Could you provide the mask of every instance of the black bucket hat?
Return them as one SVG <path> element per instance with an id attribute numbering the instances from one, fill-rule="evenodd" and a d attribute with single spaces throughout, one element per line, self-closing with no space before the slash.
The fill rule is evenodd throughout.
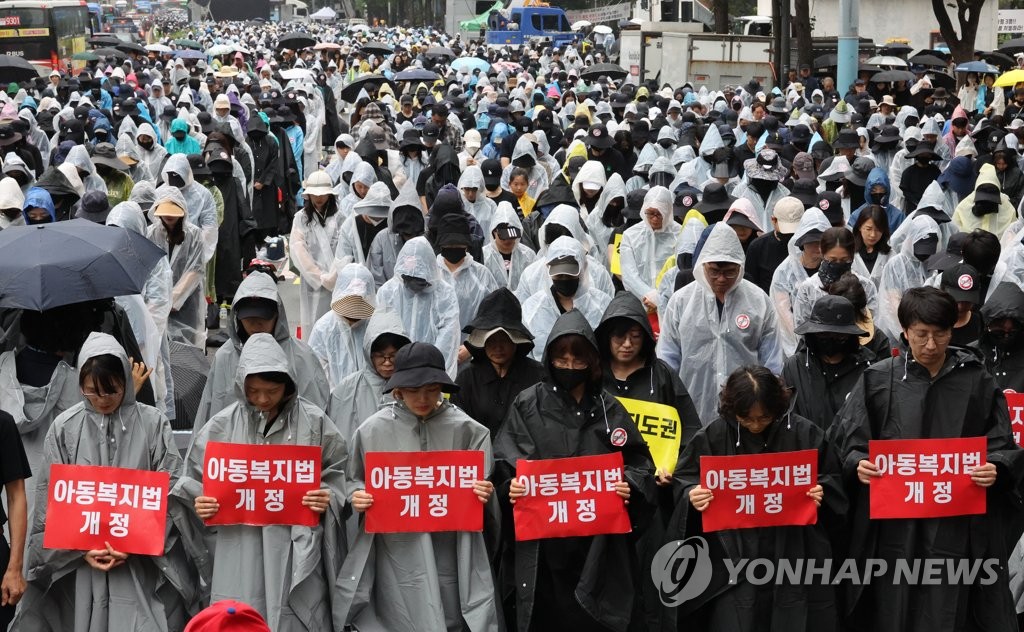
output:
<path id="1" fill-rule="evenodd" d="M 417 388 L 430 384 L 440 384 L 442 392 L 449 393 L 458 392 L 459 386 L 451 380 L 445 369 L 445 361 L 441 352 L 432 344 L 421 342 L 413 342 L 402 347 L 396 354 L 394 364 L 395 370 L 384 386 L 384 393 L 390 392 L 397 388 Z"/>
<path id="2" fill-rule="evenodd" d="M 524 356 L 534 348 L 534 337 L 522 321 L 522 309 L 519 300 L 508 288 L 501 288 L 491 292 L 481 300 L 475 316 L 461 331 L 469 335 L 464 344 L 476 358 L 483 357 L 484 347 L 488 338 L 499 331 L 505 333 L 516 346 L 518 355 Z"/>
<path id="3" fill-rule="evenodd" d="M 825 295 L 815 302 L 810 317 L 795 328 L 795 334 L 802 335 L 820 333 L 827 333 L 844 334 L 858 336 L 866 336 L 870 334 L 856 325 L 856 311 L 854 305 L 845 297 L 833 295 Z"/>

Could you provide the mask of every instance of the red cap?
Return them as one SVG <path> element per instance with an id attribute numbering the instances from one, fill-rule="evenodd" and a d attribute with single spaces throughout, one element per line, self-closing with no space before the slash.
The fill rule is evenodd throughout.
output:
<path id="1" fill-rule="evenodd" d="M 270 632 L 270 629 L 261 615 L 249 605 L 240 602 L 229 600 L 223 600 L 213 604 L 202 611 L 191 620 L 185 628 L 185 632 Z"/>

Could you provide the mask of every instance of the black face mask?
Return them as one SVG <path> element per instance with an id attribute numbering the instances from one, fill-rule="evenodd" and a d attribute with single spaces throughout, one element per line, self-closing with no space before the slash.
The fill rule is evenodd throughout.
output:
<path id="1" fill-rule="evenodd" d="M 937 252 L 938 238 L 935 236 L 929 236 L 914 243 L 913 250 L 913 254 L 919 261 L 924 262 Z"/>
<path id="2" fill-rule="evenodd" d="M 666 149 L 668 149 L 674 145 L 673 141 L 666 139 L 662 140 L 657 143 L 662 147 Z"/>
<path id="3" fill-rule="evenodd" d="M 976 217 L 980 217 L 997 212 L 1000 208 L 998 203 L 985 200 L 976 200 L 972 208 L 972 212 Z"/>
<path id="4" fill-rule="evenodd" d="M 1024 346 L 1024 333 L 1020 330 L 1016 329 L 1009 331 L 986 331 L 984 334 L 985 339 L 1002 351 L 1014 351 Z"/>
<path id="5" fill-rule="evenodd" d="M 185 186 L 185 182 L 183 178 L 179 175 L 175 173 L 168 173 L 167 178 L 167 184 L 176 188 L 180 189 Z"/>
<path id="6" fill-rule="evenodd" d="M 513 165 L 517 167 L 523 168 L 528 170 L 532 168 L 536 163 L 533 157 L 528 155 L 524 155 L 519 157 L 512 161 Z"/>
<path id="7" fill-rule="evenodd" d="M 253 130 L 248 133 L 250 137 L 253 141 L 258 142 L 262 140 L 266 137 L 267 133 L 261 130 Z"/>
<path id="8" fill-rule="evenodd" d="M 555 383 L 565 389 L 570 391 L 582 384 L 586 383 L 590 376 L 590 369 L 565 369 L 552 367 L 550 372 Z"/>
<path id="9" fill-rule="evenodd" d="M 453 264 L 457 264 L 463 261 L 467 253 L 466 248 L 454 247 L 440 247 L 440 253 L 444 259 Z"/>
<path id="10" fill-rule="evenodd" d="M 822 356 L 830 356 L 847 355 L 856 351 L 859 342 L 855 336 L 849 336 L 839 339 L 810 334 L 806 338 L 808 346 L 815 355 Z"/>
<path id="11" fill-rule="evenodd" d="M 846 262 L 833 262 L 822 259 L 818 273 L 822 283 L 826 287 L 839 280 L 841 276 L 852 269 L 852 263 Z"/>
<path id="12" fill-rule="evenodd" d="M 772 180 L 758 179 L 751 179 L 750 182 L 751 186 L 755 189 L 762 198 L 765 199 L 777 188 L 777 182 Z"/>
<path id="13" fill-rule="evenodd" d="M 568 279 L 560 279 L 552 281 L 552 286 L 557 293 L 565 297 L 574 297 L 578 290 L 580 282 L 578 278 L 572 278 Z"/>
<path id="14" fill-rule="evenodd" d="M 885 193 L 877 193 L 871 192 L 870 196 L 872 203 L 876 205 L 882 205 L 886 195 Z"/>
<path id="15" fill-rule="evenodd" d="M 176 140 L 180 142 L 184 141 L 186 134 L 185 132 L 176 132 L 172 133 L 172 135 Z"/>
<path id="16" fill-rule="evenodd" d="M 688 270 L 693 268 L 692 263 L 693 255 L 688 253 L 682 253 L 676 256 L 676 266 L 678 270 Z"/>
<path id="17" fill-rule="evenodd" d="M 402 275 L 403 285 L 409 290 L 415 293 L 420 293 L 430 286 L 430 283 L 424 279 L 417 277 Z"/>
<path id="18" fill-rule="evenodd" d="M 154 145 L 154 140 L 148 140 L 145 141 L 141 140 L 137 140 L 138 145 L 143 149 L 147 151 L 151 150 Z"/>

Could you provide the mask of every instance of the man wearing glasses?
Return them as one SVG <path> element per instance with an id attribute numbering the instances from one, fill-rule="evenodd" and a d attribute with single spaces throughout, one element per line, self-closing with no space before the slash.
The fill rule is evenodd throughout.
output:
<path id="1" fill-rule="evenodd" d="M 657 356 L 678 372 L 693 400 L 702 423 L 706 425 L 716 418 L 719 390 L 733 370 L 743 366 L 753 364 L 765 366 L 777 375 L 781 372 L 782 358 L 775 311 L 767 295 L 759 287 L 743 278 L 744 252 L 735 231 L 723 222 L 714 226 L 699 254 L 694 271 L 695 282 L 682 288 L 673 294 L 660 321 L 661 332 L 657 345 Z"/>

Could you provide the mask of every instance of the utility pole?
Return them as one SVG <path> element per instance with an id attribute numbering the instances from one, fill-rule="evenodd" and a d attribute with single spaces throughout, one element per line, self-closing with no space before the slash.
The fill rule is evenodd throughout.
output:
<path id="1" fill-rule="evenodd" d="M 845 94 L 857 77 L 859 65 L 859 0 L 840 0 L 840 18 L 837 57 L 837 74 L 836 89 L 841 94 Z"/>

